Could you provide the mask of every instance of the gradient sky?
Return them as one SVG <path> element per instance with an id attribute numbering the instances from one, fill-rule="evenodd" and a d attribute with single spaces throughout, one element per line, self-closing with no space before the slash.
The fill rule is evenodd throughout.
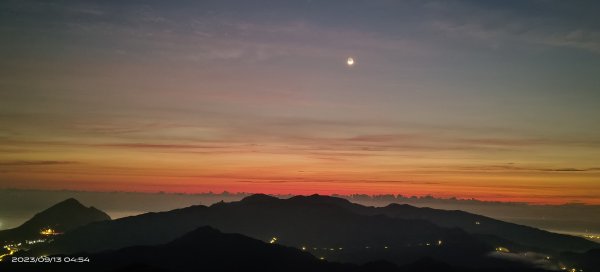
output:
<path id="1" fill-rule="evenodd" d="M 0 188 L 60 189 L 114 191 L 230 192 L 375 194 L 386 193 L 542 203 L 580 202 L 600 204 L 600 2 L 594 1 L 274 1 L 4 1 L 0 2 Z M 344 64 L 350 55 L 356 62 L 352 68 Z"/>

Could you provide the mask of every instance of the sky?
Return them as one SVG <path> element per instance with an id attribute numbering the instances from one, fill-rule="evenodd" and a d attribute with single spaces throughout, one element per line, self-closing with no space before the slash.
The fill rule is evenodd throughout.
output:
<path id="1" fill-rule="evenodd" d="M 7 0 L 0 4 L 0 188 L 56 190 L 164 192 L 256 192 L 280 194 L 399 194 L 552 204 L 573 203 L 600 204 L 600 24 L 598 1 L 387 1 L 51 1 Z M 356 62 L 351 67 L 345 63 L 349 56 Z"/>

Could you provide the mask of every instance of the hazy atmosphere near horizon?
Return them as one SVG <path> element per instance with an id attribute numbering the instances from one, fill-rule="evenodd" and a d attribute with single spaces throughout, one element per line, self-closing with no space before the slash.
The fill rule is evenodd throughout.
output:
<path id="1" fill-rule="evenodd" d="M 40 211 L 67 198 L 75 198 L 83 203 L 103 210 L 114 219 L 137 215 L 149 212 L 161 212 L 196 205 L 212 205 L 221 201 L 230 202 L 239 201 L 251 194 L 247 193 L 202 193 L 198 194 L 176 193 L 99 192 L 88 191 L 0 189 L 0 230 L 13 228 L 22 224 Z M 355 195 L 335 195 L 363 205 L 382 207 L 394 203 L 407 204 L 419 207 L 429 207 L 448 210 L 460 210 L 479 214 L 506 221 L 535 227 L 550 231 L 575 235 L 592 235 L 600 237 L 600 220 L 597 216 L 600 212 L 600 205 L 574 204 L 552 205 L 531 205 L 526 203 L 481 201 L 472 199 L 436 198 L 429 196 L 420 197 L 395 195 L 390 194 L 369 196 L 364 194 Z M 293 195 L 275 195 L 281 198 L 289 198 Z"/>
<path id="2" fill-rule="evenodd" d="M 550 204 L 579 203 L 600 205 L 600 23 L 596 1 L 299 1 L 131 1 L 1 1 L 0 12 L 0 189 L 22 189 L 194 193 L 222 191 L 279 194 L 394 194 Z"/>

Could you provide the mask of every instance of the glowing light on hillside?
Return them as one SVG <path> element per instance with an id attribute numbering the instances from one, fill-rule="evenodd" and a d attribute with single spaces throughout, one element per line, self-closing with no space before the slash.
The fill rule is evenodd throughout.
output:
<path id="1" fill-rule="evenodd" d="M 61 234 L 57 232 L 54 229 L 50 228 L 45 228 L 47 229 L 42 229 L 40 232 L 41 235 L 49 236 L 54 235 Z"/>
<path id="2" fill-rule="evenodd" d="M 510 252 L 509 249 L 508 249 L 505 247 L 497 247 L 496 250 L 498 252 L 508 253 Z"/>
<path id="3" fill-rule="evenodd" d="M 6 257 L 12 255 L 18 251 L 19 250 L 13 247 L 15 246 L 11 245 L 7 245 L 7 246 L 2 247 L 8 251 L 8 253 L 0 255 L 0 261 L 1 261 Z"/>
<path id="4" fill-rule="evenodd" d="M 276 243 L 278 239 L 277 237 L 273 237 L 270 241 L 269 243 L 272 244 Z"/>

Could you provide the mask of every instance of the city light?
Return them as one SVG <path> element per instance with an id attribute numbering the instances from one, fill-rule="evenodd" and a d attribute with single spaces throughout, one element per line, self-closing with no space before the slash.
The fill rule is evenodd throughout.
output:
<path id="1" fill-rule="evenodd" d="M 279 239 L 277 237 L 273 237 L 270 241 L 270 242 L 268 243 L 273 244 Z"/>
<path id="2" fill-rule="evenodd" d="M 6 249 L 8 252 L 8 253 L 0 255 L 0 261 L 2 261 L 4 257 L 12 255 L 18 251 L 13 245 L 7 245 L 2 248 Z"/>
<path id="3" fill-rule="evenodd" d="M 45 239 L 39 239 L 37 240 L 28 240 L 24 241 L 27 243 L 25 244 L 31 245 L 39 243 L 47 242 L 46 241 Z"/>
<path id="4" fill-rule="evenodd" d="M 505 247 L 498 247 L 497 246 L 496 251 L 506 253 L 510 253 L 509 249 L 508 249 Z"/>
<path id="5" fill-rule="evenodd" d="M 42 229 L 40 232 L 41 236 L 42 235 L 48 236 L 62 234 L 58 232 L 51 228 L 45 228 L 47 229 Z"/>

